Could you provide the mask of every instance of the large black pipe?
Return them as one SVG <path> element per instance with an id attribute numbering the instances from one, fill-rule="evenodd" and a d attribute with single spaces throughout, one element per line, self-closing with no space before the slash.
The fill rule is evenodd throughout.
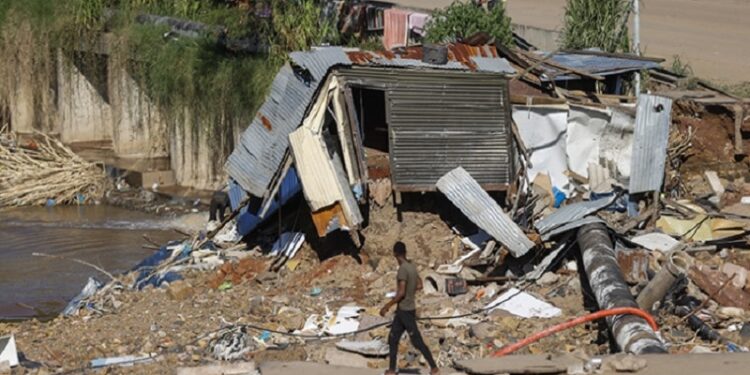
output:
<path id="1" fill-rule="evenodd" d="M 626 307 L 639 308 L 629 290 L 618 264 L 612 242 L 607 228 L 603 224 L 597 223 L 581 227 L 578 232 L 578 243 L 581 251 L 585 271 L 599 308 L 604 310 L 620 307 Z M 634 354 L 667 353 L 666 348 L 655 332 L 643 318 L 631 315 L 621 315 L 607 318 L 607 323 L 619 348 L 623 351 Z"/>

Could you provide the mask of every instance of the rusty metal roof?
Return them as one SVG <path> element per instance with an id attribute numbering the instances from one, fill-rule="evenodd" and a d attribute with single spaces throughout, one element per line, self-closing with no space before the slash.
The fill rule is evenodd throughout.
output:
<path id="1" fill-rule="evenodd" d="M 424 55 L 422 46 L 414 46 L 396 49 L 389 51 L 373 51 L 347 50 L 347 54 L 353 65 L 412 67 L 418 67 L 436 69 L 448 69 L 511 74 L 515 74 L 516 70 L 504 58 L 500 57 L 495 46 L 472 46 L 464 44 L 453 43 L 448 45 L 448 63 L 443 65 L 426 63 L 422 61 Z"/>

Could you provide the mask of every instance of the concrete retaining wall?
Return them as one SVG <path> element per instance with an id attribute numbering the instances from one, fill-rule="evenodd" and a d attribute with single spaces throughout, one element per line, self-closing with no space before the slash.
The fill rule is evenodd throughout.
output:
<path id="1" fill-rule="evenodd" d="M 59 53 L 51 71 L 56 72 L 49 85 L 41 84 L 33 72 L 33 62 L 31 54 L 19 53 L 14 59 L 14 66 L 0 91 L 8 103 L 12 131 L 28 134 L 39 131 L 58 135 L 64 143 L 111 142 L 115 159 L 125 160 L 124 164 L 141 172 L 153 172 L 153 160 L 169 157 L 172 172 L 178 185 L 196 189 L 215 189 L 226 182 L 223 166 L 224 155 L 221 150 L 212 149 L 207 130 L 192 131 L 190 122 L 179 124 L 168 124 L 155 105 L 149 100 L 129 73 L 113 57 L 107 60 L 106 98 L 99 92 L 90 79 Z M 50 90 L 42 90 L 38 87 L 50 87 Z M 239 130 L 233 128 L 233 133 L 239 134 Z"/>
<path id="2" fill-rule="evenodd" d="M 512 28 L 514 32 L 542 51 L 553 51 L 559 48 L 559 42 L 561 35 L 559 31 L 545 29 L 532 26 L 517 24 L 513 24 Z"/>

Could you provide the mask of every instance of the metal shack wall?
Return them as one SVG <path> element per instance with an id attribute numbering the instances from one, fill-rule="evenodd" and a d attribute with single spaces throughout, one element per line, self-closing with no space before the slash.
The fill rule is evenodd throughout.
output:
<path id="1" fill-rule="evenodd" d="M 439 178 L 459 166 L 464 168 L 485 190 L 505 190 L 513 180 L 514 172 L 508 81 L 505 75 L 465 71 L 360 67 L 338 69 L 338 73 L 349 85 L 382 90 L 386 92 L 386 107 L 389 130 L 391 171 L 394 189 L 398 191 L 434 191 Z"/>

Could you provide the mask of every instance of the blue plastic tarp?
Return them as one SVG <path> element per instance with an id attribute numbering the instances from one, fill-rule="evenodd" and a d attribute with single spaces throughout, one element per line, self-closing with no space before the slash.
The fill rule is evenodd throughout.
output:
<path id="1" fill-rule="evenodd" d="M 280 186 L 277 199 L 273 200 L 268 211 L 264 217 L 260 217 L 255 213 L 248 212 L 247 208 L 243 208 L 237 220 L 237 230 L 240 235 L 244 236 L 250 233 L 275 212 L 301 191 L 301 185 L 295 169 L 291 167 L 284 177 Z"/>
<path id="2" fill-rule="evenodd" d="M 167 246 L 162 247 L 156 252 L 142 261 L 131 270 L 140 273 L 136 279 L 135 287 L 140 290 L 150 285 L 155 287 L 159 287 L 165 282 L 173 282 L 182 279 L 182 276 L 175 272 L 157 273 L 153 272 L 160 264 L 171 257 L 176 246 L 181 246 L 180 253 L 177 255 L 176 260 L 182 259 L 188 256 L 192 251 L 191 245 L 185 244 L 175 241 L 171 241 Z"/>

